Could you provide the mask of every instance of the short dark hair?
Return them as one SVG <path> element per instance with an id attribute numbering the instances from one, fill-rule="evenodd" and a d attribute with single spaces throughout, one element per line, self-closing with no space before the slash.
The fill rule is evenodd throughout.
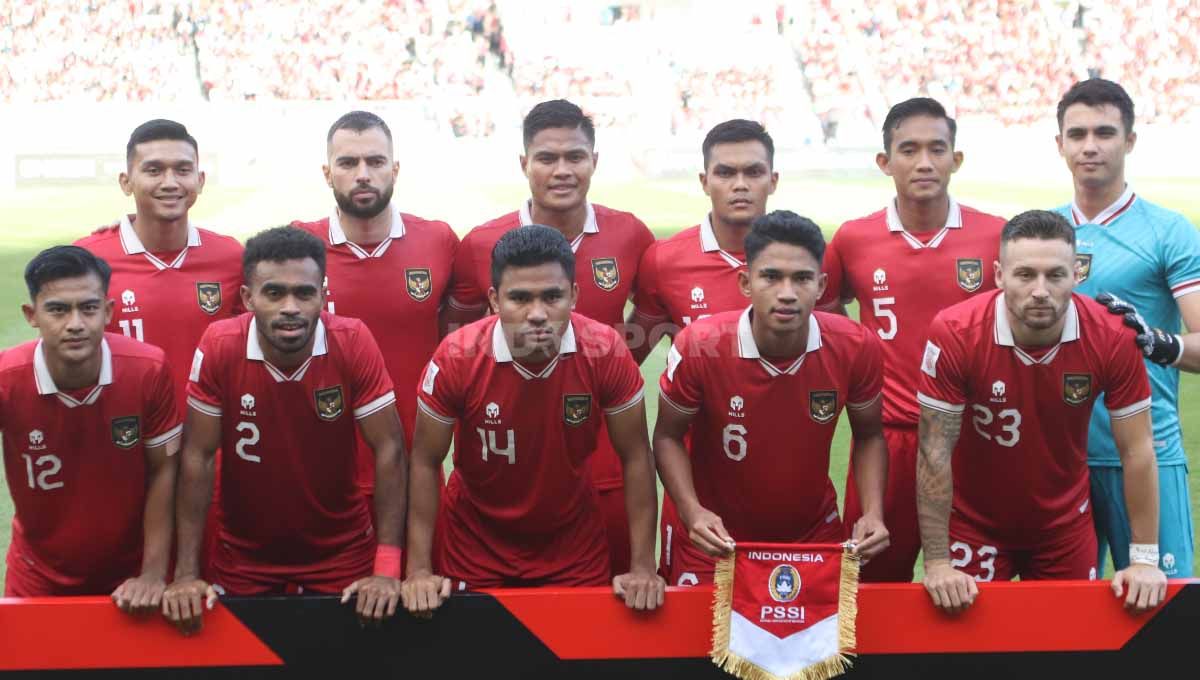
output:
<path id="1" fill-rule="evenodd" d="M 752 141 L 758 141 L 766 148 L 769 167 L 773 167 L 774 145 L 771 137 L 760 123 L 744 119 L 733 119 L 718 124 L 711 129 L 704 138 L 702 145 L 703 165 L 707 169 L 713 147 L 719 144 Z"/>
<path id="2" fill-rule="evenodd" d="M 335 133 L 339 130 L 349 130 L 360 133 L 373 128 L 378 128 L 382 130 L 390 143 L 392 142 L 392 134 L 387 124 L 380 116 L 367 111 L 355 110 L 347 113 L 338 118 L 330 127 L 327 136 L 327 144 L 332 142 Z"/>
<path id="3" fill-rule="evenodd" d="M 916 97 L 901 102 L 891 107 L 884 120 L 882 127 L 884 151 L 890 153 L 894 133 L 905 120 L 918 116 L 925 116 L 944 119 L 949 127 L 951 149 L 955 144 L 957 125 L 955 119 L 949 116 L 942 104 L 934 99 L 925 97 Z"/>
<path id="4" fill-rule="evenodd" d="M 493 249 L 491 263 L 491 282 L 493 288 L 499 289 L 502 274 L 509 267 L 531 267 L 556 262 L 562 266 L 566 276 L 571 283 L 575 283 L 575 258 L 570 245 L 559 231 L 551 227 L 540 225 L 526 225 L 507 232 L 498 240 Z"/>
<path id="5" fill-rule="evenodd" d="M 748 266 L 768 246 L 773 243 L 784 243 L 801 247 L 809 251 L 819 264 L 823 260 L 826 244 L 822 231 L 812 220 L 787 210 L 775 210 L 756 218 L 753 222 L 744 242 L 744 248 Z"/>
<path id="6" fill-rule="evenodd" d="M 1132 132 L 1134 121 L 1134 103 L 1123 87 L 1112 81 L 1101 78 L 1091 78 L 1077 82 L 1064 94 L 1057 107 L 1057 119 L 1059 130 L 1062 130 L 1066 110 L 1072 105 L 1081 103 L 1091 107 L 1099 107 L 1110 103 L 1119 110 L 1126 133 Z"/>
<path id="7" fill-rule="evenodd" d="M 184 141 L 191 145 L 198 156 L 198 143 L 183 124 L 167 119 L 152 119 L 141 124 L 133 130 L 127 143 L 127 164 L 132 163 L 137 145 L 149 142 L 164 140 Z"/>
<path id="8" fill-rule="evenodd" d="M 100 279 L 103 292 L 107 295 L 111 274 L 111 269 L 107 262 L 85 249 L 74 245 L 62 245 L 51 247 L 40 252 L 26 265 L 24 277 L 29 293 L 31 301 L 35 301 L 38 294 L 45 285 L 56 280 L 81 277 L 93 273 Z"/>
<path id="9" fill-rule="evenodd" d="M 249 285 L 258 262 L 267 261 L 277 263 L 292 260 L 312 259 L 317 263 L 322 279 L 326 271 L 326 252 L 324 242 L 311 234 L 298 228 L 286 226 L 280 226 L 261 231 L 246 242 L 243 257 L 243 280 Z"/>
<path id="10" fill-rule="evenodd" d="M 584 113 L 580 107 L 564 99 L 556 99 L 542 102 L 534 106 L 523 119 L 523 146 L 527 150 L 537 133 L 543 130 L 555 128 L 582 129 L 590 145 L 595 146 L 595 131 L 593 119 Z"/>
<path id="11" fill-rule="evenodd" d="M 1061 215 L 1055 212 L 1043 210 L 1029 210 L 1016 215 L 1005 224 L 1001 232 L 1000 245 L 1002 249 L 1007 243 L 1020 239 L 1062 240 L 1068 243 L 1074 249 L 1076 245 L 1075 228 Z"/>

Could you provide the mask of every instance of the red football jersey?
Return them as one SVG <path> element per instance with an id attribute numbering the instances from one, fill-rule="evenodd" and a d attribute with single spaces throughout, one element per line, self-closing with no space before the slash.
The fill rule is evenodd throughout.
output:
<path id="1" fill-rule="evenodd" d="M 211 322 L 241 313 L 240 288 L 242 281 L 242 245 L 234 238 L 188 226 L 188 245 L 177 253 L 152 253 L 147 251 L 132 227 L 133 216 L 123 216 L 117 224 L 101 229 L 75 243 L 106 261 L 113 271 L 108 293 L 115 301 L 113 317 L 106 330 L 149 343 L 163 349 L 175 373 L 176 402 L 184 413 L 188 368 L 200 337 Z"/>
<path id="2" fill-rule="evenodd" d="M 738 272 L 746 269 L 744 252 L 731 253 L 720 248 L 710 222 L 710 216 L 706 216 L 701 224 L 684 230 L 667 239 L 654 243 L 643 256 L 639 272 L 639 283 L 634 300 L 637 315 L 651 321 L 670 321 L 681 328 L 696 320 L 723 312 L 745 309 L 748 301 L 738 287 Z"/>
<path id="3" fill-rule="evenodd" d="M 393 226 L 388 238 L 369 249 L 348 241 L 335 211 L 330 217 L 311 223 L 292 222 L 327 243 L 326 286 L 329 313 L 361 319 L 378 342 L 388 372 L 396 389 L 396 404 L 410 449 L 415 419 L 415 389 L 422 371 L 438 345 L 438 311 L 445 295 L 459 241 L 457 236 L 445 222 L 427 220 L 399 212 L 393 204 Z M 374 455 L 363 441 L 359 444 L 359 482 L 365 488 L 374 488 Z"/>
<path id="4" fill-rule="evenodd" d="M 418 407 L 430 417 L 456 426 L 454 464 L 443 508 L 453 522 L 470 522 L 472 517 L 482 517 L 504 537 L 545 536 L 573 523 L 585 512 L 599 512 L 587 472 L 587 459 L 594 449 L 605 416 L 636 406 L 642 400 L 643 379 L 622 337 L 606 325 L 574 313 L 560 343 L 560 354 L 541 366 L 527 366 L 513 359 L 497 317 L 491 316 L 460 329 L 444 339 L 427 368 L 418 393 Z"/>
<path id="5" fill-rule="evenodd" d="M 3 431 L 5 472 L 15 509 L 9 561 L 17 561 L 63 590 L 45 595 L 108 594 L 125 579 L 140 573 L 143 543 L 143 513 L 146 496 L 145 448 L 164 445 L 181 436 L 182 428 L 169 366 L 161 349 L 108 333 L 101 344 L 102 360 L 98 384 L 80 391 L 59 391 L 47 369 L 40 340 L 28 342 L 0 353 L 0 427 Z"/>
<path id="6" fill-rule="evenodd" d="M 830 446 L 841 410 L 870 407 L 881 395 L 881 345 L 871 332 L 843 316 L 816 312 L 810 317 L 806 351 L 785 365 L 762 358 L 751 331 L 750 308 L 740 312 L 725 312 L 693 323 L 679 333 L 668 355 L 668 365 L 660 380 L 660 393 L 666 402 L 682 413 L 693 415 L 688 441 L 696 491 L 701 505 L 719 515 L 735 540 L 793 541 L 837 514 L 836 492 L 829 477 Z"/>
<path id="7" fill-rule="evenodd" d="M 953 456 L 954 494 L 951 529 L 964 522 L 1009 549 L 1032 549 L 1053 530 L 1090 529 L 1089 478 L 1086 456 L 1088 425 L 1094 400 L 1101 394 L 1113 418 L 1126 418 L 1150 408 L 1150 390 L 1145 366 L 1130 329 L 1123 327 L 1122 319 L 1083 295 L 1073 294 L 1060 344 L 1035 351 L 1015 344 L 1002 292 L 996 291 L 950 307 L 935 317 L 920 368 L 919 404 L 965 418 Z"/>
<path id="8" fill-rule="evenodd" d="M 938 311 L 983 292 L 996 289 L 992 263 L 998 259 L 1000 233 L 1005 220 L 959 204 L 952 199 L 945 227 L 936 232 L 913 234 L 903 228 L 893 199 L 886 209 L 842 225 L 827 246 L 822 268 L 827 275 L 827 288 L 820 304 L 857 299 L 860 322 L 884 341 L 884 422 L 891 425 L 915 426 L 919 418 L 916 390 L 920 358 L 929 325 Z"/>
<path id="9" fill-rule="evenodd" d="M 643 255 L 655 240 L 649 229 L 633 214 L 589 203 L 584 231 L 571 244 L 576 257 L 576 280 L 580 292 L 574 312 L 616 328 L 623 324 L 625 305 L 640 284 L 639 266 Z M 520 209 L 477 227 L 465 236 L 455 260 L 454 276 L 449 304 L 464 309 L 479 309 L 487 305 L 487 292 L 491 286 L 491 253 L 498 239 L 513 228 L 533 223 L 527 200 Z M 598 448 L 590 463 L 592 478 L 598 489 L 620 488 L 623 468 L 606 434 L 599 439 Z"/>
<path id="10" fill-rule="evenodd" d="M 322 313 L 310 359 L 293 371 L 282 371 L 265 360 L 258 338 L 252 313 L 213 324 L 202 338 L 192 363 L 188 393 L 188 405 L 202 413 L 221 418 L 220 540 L 247 561 L 285 569 L 290 566 L 298 568 L 335 559 L 343 550 L 372 541 L 369 511 L 356 483 L 356 421 L 384 408 L 394 408 L 393 388 L 374 338 L 361 321 Z"/>

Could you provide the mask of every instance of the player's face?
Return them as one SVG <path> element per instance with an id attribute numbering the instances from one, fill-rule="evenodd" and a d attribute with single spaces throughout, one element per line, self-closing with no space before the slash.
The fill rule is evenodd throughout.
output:
<path id="1" fill-rule="evenodd" d="M 766 212 L 768 196 L 774 193 L 778 180 L 778 173 L 773 171 L 769 161 L 766 147 L 758 140 L 719 144 L 712 147 L 706 171 L 699 176 L 703 190 L 710 199 L 713 218 L 725 224 L 741 226 L 748 226 L 752 221 Z"/>
<path id="2" fill-rule="evenodd" d="M 535 134 L 524 155 L 520 157 L 522 169 L 528 181 L 532 199 L 537 206 L 545 210 L 560 212 L 571 211 L 584 205 L 598 158 L 582 128 L 546 128 Z"/>
<path id="3" fill-rule="evenodd" d="M 343 214 L 362 219 L 370 219 L 380 214 L 389 206 L 398 172 L 398 163 L 393 160 L 391 143 L 381 128 L 373 127 L 362 131 L 343 129 L 337 130 L 328 145 L 328 164 L 323 169 L 328 185 L 332 188 L 337 205 Z"/>
<path id="4" fill-rule="evenodd" d="M 37 329 L 43 344 L 43 349 L 49 361 L 56 361 L 68 366 L 77 366 L 99 358 L 99 349 L 104 330 L 112 315 L 113 303 L 104 292 L 100 278 L 95 273 L 82 276 L 55 280 L 44 284 L 32 304 L 23 305 L 23 312 L 29 324 Z"/>
<path id="5" fill-rule="evenodd" d="M 311 352 L 316 325 L 325 300 L 321 273 L 316 262 L 309 258 L 276 262 L 262 261 L 257 264 L 253 276 L 241 289 L 243 303 L 255 316 L 259 338 L 281 355 Z"/>
<path id="6" fill-rule="evenodd" d="M 1021 238 L 1002 245 L 999 262 L 995 266 L 997 287 L 1003 290 L 1007 307 L 1017 323 L 1034 332 L 1055 328 L 1066 312 L 1076 281 L 1074 269 L 1074 248 L 1062 239 Z"/>
<path id="7" fill-rule="evenodd" d="M 119 176 L 120 185 L 125 194 L 134 198 L 138 214 L 169 222 L 186 218 L 188 211 L 202 191 L 205 181 L 205 175 L 199 168 L 196 151 L 187 141 L 173 140 L 158 140 L 135 145 L 134 155 L 125 172 Z"/>
<path id="8" fill-rule="evenodd" d="M 775 242 L 770 244 L 758 254 L 747 270 L 739 273 L 739 281 L 743 294 L 750 298 L 755 319 L 764 324 L 767 330 L 774 333 L 793 333 L 803 331 L 817 301 L 825 290 L 826 276 L 820 272 L 820 265 L 807 249 L 795 245 Z"/>
<path id="9" fill-rule="evenodd" d="M 951 176 L 961 166 L 963 154 L 954 150 L 948 123 L 944 118 L 927 116 L 913 116 L 903 120 L 893 133 L 892 144 L 888 153 L 877 154 L 877 164 L 884 173 L 893 178 L 898 196 L 915 201 L 926 201 L 940 199 L 946 195 Z"/>
<path id="10" fill-rule="evenodd" d="M 1105 187 L 1118 182 L 1123 184 L 1125 157 L 1133 148 L 1136 141 L 1136 134 L 1125 130 L 1119 109 L 1110 103 L 1095 107 L 1077 102 L 1066 109 L 1060 134 L 1056 136 L 1060 154 L 1064 159 L 1077 185 L 1096 187 Z"/>
<path id="11" fill-rule="evenodd" d="M 528 267 L 507 267 L 501 276 L 499 289 L 489 288 L 489 298 L 492 309 L 498 315 L 514 357 L 550 357 L 557 354 L 560 340 L 565 331 L 578 294 L 578 288 L 569 280 L 560 263 L 554 262 Z"/>

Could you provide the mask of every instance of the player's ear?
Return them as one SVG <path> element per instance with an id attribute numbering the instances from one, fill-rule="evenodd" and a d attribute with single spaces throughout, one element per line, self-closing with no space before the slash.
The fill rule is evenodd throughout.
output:
<path id="1" fill-rule="evenodd" d="M 112 298 L 106 298 L 104 301 L 104 325 L 108 326 L 112 319 L 115 302 Z"/>
<path id="2" fill-rule="evenodd" d="M 488 294 L 488 302 L 492 314 L 499 314 L 499 298 L 497 289 L 493 287 L 489 287 Z"/>
<path id="3" fill-rule="evenodd" d="M 779 173 L 772 169 L 771 174 L 771 180 L 768 195 L 773 194 L 776 190 L 779 179 Z"/>
<path id="4" fill-rule="evenodd" d="M 598 166 L 598 162 L 599 156 L 598 152 L 593 151 L 592 153 L 593 173 Z"/>
<path id="5" fill-rule="evenodd" d="M 1060 155 L 1065 157 L 1063 146 L 1063 140 L 1061 132 L 1055 135 L 1055 140 L 1058 151 Z"/>
<path id="6" fill-rule="evenodd" d="M 118 177 L 118 183 L 123 193 L 127 196 L 133 195 L 133 187 L 128 172 L 121 172 Z"/>
<path id="7" fill-rule="evenodd" d="M 824 295 L 827 285 L 827 274 L 823 272 L 818 274 L 817 280 L 818 286 L 817 300 L 819 301 Z"/>
<path id="8" fill-rule="evenodd" d="M 701 185 L 702 189 L 706 195 L 710 195 L 710 191 L 707 182 L 707 175 L 704 171 L 698 174 L 698 178 Z"/>
<path id="9" fill-rule="evenodd" d="M 35 309 L 34 305 L 27 303 L 23 303 L 21 306 L 22 312 L 28 324 L 33 328 L 38 328 L 35 313 Z"/>
<path id="10" fill-rule="evenodd" d="M 962 165 L 964 160 L 964 156 L 963 152 L 955 150 L 953 154 L 954 163 L 951 170 L 952 173 L 956 172 L 960 169 Z"/>
<path id="11" fill-rule="evenodd" d="M 252 297 L 251 290 L 249 286 L 243 283 L 240 287 L 239 292 L 243 306 L 248 311 L 253 312 Z"/>
<path id="12" fill-rule="evenodd" d="M 519 157 L 519 162 L 522 173 L 528 178 L 528 157 L 522 153 Z"/>
<path id="13" fill-rule="evenodd" d="M 1002 274 L 1002 268 L 1001 264 L 999 260 L 993 261 L 994 271 L 995 284 L 997 288 L 1002 288 L 1002 283 L 1003 279 Z"/>
<path id="14" fill-rule="evenodd" d="M 391 175 L 392 173 L 392 178 L 393 184 L 397 180 L 398 176 L 399 169 L 399 165 L 398 161 L 393 161 Z"/>
<path id="15" fill-rule="evenodd" d="M 738 282 L 739 288 L 743 295 L 748 298 L 751 296 L 750 281 L 750 277 L 749 268 L 738 270 Z"/>
<path id="16" fill-rule="evenodd" d="M 1128 153 L 1132 152 L 1136 143 L 1137 139 L 1137 133 L 1132 131 L 1127 134 L 1125 144 L 1125 152 Z"/>
<path id="17" fill-rule="evenodd" d="M 878 152 L 875 159 L 878 168 L 887 176 L 891 176 L 890 165 L 890 156 L 884 152 Z"/>
<path id="18" fill-rule="evenodd" d="M 330 165 L 322 165 L 322 172 L 327 184 L 331 188 L 333 188 L 333 184 L 331 176 Z"/>
<path id="19" fill-rule="evenodd" d="M 198 182 L 196 190 L 196 194 L 199 195 L 201 194 L 205 185 L 206 179 L 206 173 L 203 171 L 199 171 L 198 176 Z"/>
<path id="20" fill-rule="evenodd" d="M 576 306 L 578 300 L 579 294 L 579 288 L 577 282 L 573 282 L 571 285 L 571 309 L 574 310 Z"/>

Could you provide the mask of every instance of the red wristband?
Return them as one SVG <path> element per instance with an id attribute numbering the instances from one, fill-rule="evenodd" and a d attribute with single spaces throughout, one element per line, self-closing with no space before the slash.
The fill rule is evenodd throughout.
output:
<path id="1" fill-rule="evenodd" d="M 402 551 L 400 547 L 381 544 L 377 546 L 374 564 L 374 575 L 383 576 L 399 579 L 401 575 Z"/>

